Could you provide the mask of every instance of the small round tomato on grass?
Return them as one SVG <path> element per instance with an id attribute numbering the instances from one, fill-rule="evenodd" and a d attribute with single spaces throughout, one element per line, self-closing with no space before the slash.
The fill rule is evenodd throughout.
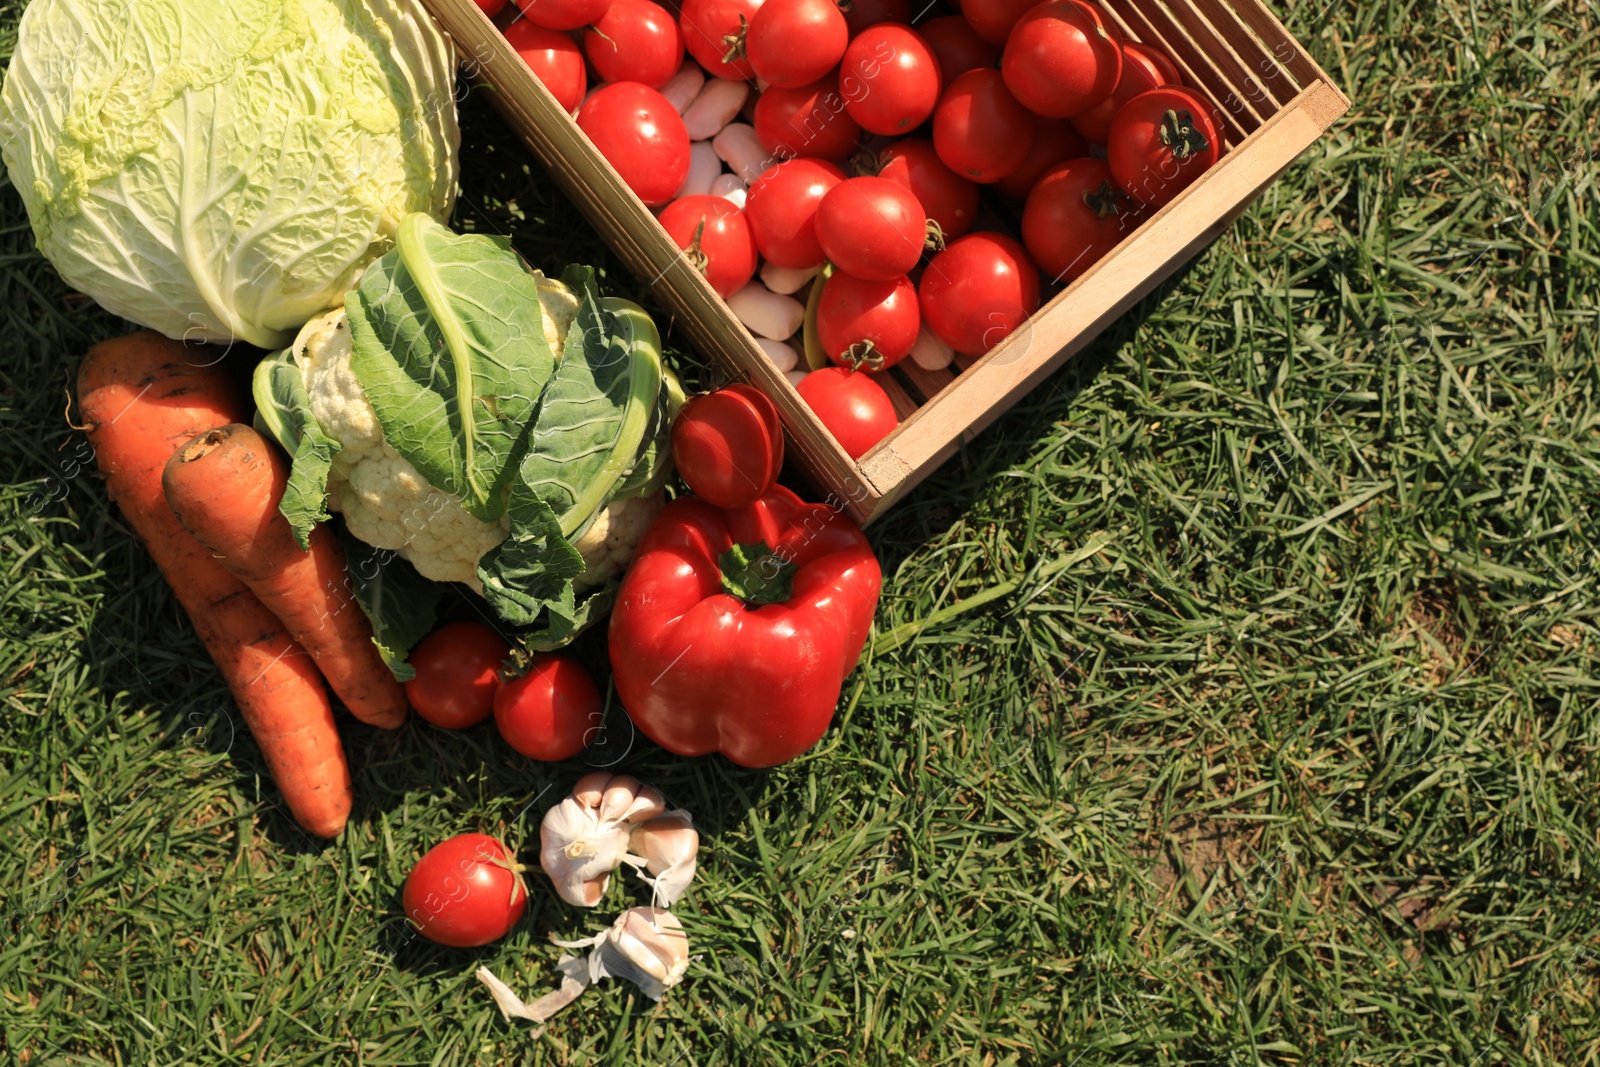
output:
<path id="1" fill-rule="evenodd" d="M 1108 164 L 1115 181 L 1133 198 L 1155 209 L 1167 204 L 1220 159 L 1222 143 L 1209 103 L 1193 89 L 1169 85 L 1133 97 L 1114 117 L 1108 136 Z"/>
<path id="2" fill-rule="evenodd" d="M 496 692 L 500 686 L 499 670 L 510 653 L 509 645 L 493 630 L 478 622 L 460 621 L 447 624 L 425 637 L 410 653 L 408 660 L 416 675 L 404 684 L 408 701 L 422 718 L 435 726 L 446 729 L 464 729 L 480 722 L 491 713 Z"/>
<path id="3" fill-rule="evenodd" d="M 831 366 L 807 374 L 797 387 L 797 392 L 852 459 L 859 458 L 896 428 L 898 421 L 891 398 L 868 374 Z"/>
<path id="4" fill-rule="evenodd" d="M 695 495 L 720 508 L 741 508 L 760 498 L 775 483 L 782 466 L 784 451 L 783 429 L 777 409 L 768 396 L 751 385 L 737 384 L 688 399 L 676 418 L 671 433 L 672 462 Z"/>
<path id="5" fill-rule="evenodd" d="M 604 722 L 602 697 L 590 673 L 572 657 L 564 653 L 537 654 L 528 672 L 502 686 L 494 701 L 494 718 L 501 736 L 517 752 L 537 760 L 555 762 L 573 758 L 586 748 L 590 737 Z"/>
<path id="6" fill-rule="evenodd" d="M 447 947 L 468 948 L 483 946 L 504 936 L 523 917 L 528 895 L 520 874 L 523 868 L 501 842 L 484 834 L 466 833 L 440 843 L 423 856 L 407 878 L 402 893 L 402 904 L 406 917 L 424 938 Z"/>

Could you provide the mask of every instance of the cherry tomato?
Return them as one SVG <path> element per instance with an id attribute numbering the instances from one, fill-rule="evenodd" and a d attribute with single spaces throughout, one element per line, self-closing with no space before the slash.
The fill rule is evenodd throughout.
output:
<path id="1" fill-rule="evenodd" d="M 952 243 L 929 263 L 923 275 L 919 295 L 923 315 L 936 336 L 959 354 L 979 357 L 1012 333 L 1040 307 L 1040 283 L 1038 270 L 1021 244 L 1001 234 L 984 232 L 968 235 Z"/>
<path id="2" fill-rule="evenodd" d="M 974 223 L 979 206 L 979 189 L 977 185 L 955 173 L 940 160 L 931 141 L 906 139 L 894 142 L 884 149 L 879 158 L 878 176 L 899 183 L 911 191 L 932 221 L 938 225 L 945 240 L 952 240 L 968 232 Z"/>
<path id="3" fill-rule="evenodd" d="M 602 696 L 588 671 L 567 653 L 546 653 L 536 656 L 528 673 L 504 685 L 494 700 L 494 717 L 501 736 L 514 750 L 531 758 L 552 763 L 572 758 L 584 750 L 593 731 L 600 727 L 604 718 Z"/>
<path id="4" fill-rule="evenodd" d="M 963 6 L 962 14 L 981 40 L 997 46 L 1004 46 L 1013 25 L 1040 0 L 980 0 L 972 4 Z"/>
<path id="5" fill-rule="evenodd" d="M 977 36 L 966 19 L 958 15 L 934 18 L 918 24 L 917 29 L 934 53 L 938 61 L 942 84 L 948 85 L 967 70 L 998 67 L 1001 55 L 1001 49 Z"/>
<path id="6" fill-rule="evenodd" d="M 1150 47 L 1137 42 L 1123 42 L 1123 60 L 1121 77 L 1113 93 L 1105 100 L 1070 120 L 1078 132 L 1092 143 L 1105 144 L 1116 112 L 1136 95 L 1166 85 L 1177 85 L 1176 69 L 1166 57 Z"/>
<path id="7" fill-rule="evenodd" d="M 677 416 L 670 435 L 673 463 L 693 493 L 715 506 L 730 509 L 744 507 L 760 498 L 775 484 L 783 463 L 784 441 L 782 425 L 775 405 L 764 393 L 751 385 L 737 384 L 689 399 Z"/>
<path id="8" fill-rule="evenodd" d="M 1119 80 L 1123 63 L 1119 31 L 1085 0 L 1048 0 L 1031 9 L 1017 22 L 1007 40 L 1001 65 L 1007 87 L 1017 99 L 1036 114 L 1046 117 L 1075 117 L 1111 97 Z"/>
<path id="9" fill-rule="evenodd" d="M 933 118 L 933 142 L 940 159 L 957 174 L 980 183 L 995 183 L 1017 170 L 1031 152 L 1035 117 L 1009 93 L 999 70 L 978 69 L 963 74 L 944 92 Z"/>
<path id="10" fill-rule="evenodd" d="M 836 67 L 844 55 L 850 36 L 845 17 L 835 0 L 766 0 L 750 20 L 746 44 L 747 58 L 756 75 L 775 87 L 792 88 L 813 84 Z"/>
<path id="11" fill-rule="evenodd" d="M 500 686 L 499 668 L 510 653 L 510 647 L 495 631 L 478 622 L 460 621 L 447 624 L 425 637 L 410 653 L 408 661 L 415 671 L 415 677 L 403 684 L 408 700 L 421 717 L 433 725 L 447 729 L 464 729 L 482 721 L 490 714 L 495 694 Z"/>
<path id="12" fill-rule="evenodd" d="M 855 37 L 870 27 L 885 22 L 910 23 L 914 17 L 910 0 L 851 0 L 845 17 L 851 37 Z"/>
<path id="13" fill-rule="evenodd" d="M 1027 249 L 1044 273 L 1059 283 L 1071 283 L 1136 228 L 1140 220 L 1139 205 L 1129 199 L 1116 184 L 1105 161 L 1080 157 L 1063 163 L 1046 172 L 1032 189 L 1023 212 L 1022 233 Z"/>
<path id="14" fill-rule="evenodd" d="M 861 128 L 845 109 L 845 101 L 838 89 L 838 73 L 832 70 L 817 82 L 797 88 L 771 88 L 759 95 L 755 105 L 754 126 L 762 145 L 780 159 L 807 157 L 826 159 L 842 159 L 854 152 L 861 137 Z"/>
<path id="15" fill-rule="evenodd" d="M 1108 163 L 1115 181 L 1131 196 L 1155 209 L 1169 202 L 1220 159 L 1222 144 L 1209 102 L 1189 88 L 1167 86 L 1134 96 L 1114 117 L 1108 137 Z"/>
<path id="16" fill-rule="evenodd" d="M 749 23 L 762 4 L 762 0 L 683 0 L 679 19 L 685 45 L 688 51 L 710 76 L 734 80 L 754 78 L 754 72 L 745 53 L 744 43 Z M 729 62 L 725 61 L 730 55 L 734 58 Z"/>
<path id="17" fill-rule="evenodd" d="M 852 39 L 841 63 L 840 85 L 848 110 L 864 130 L 885 135 L 902 135 L 925 122 L 938 102 L 941 86 L 937 58 L 924 40 L 908 26 L 890 23 L 871 26 Z"/>
<path id="18" fill-rule="evenodd" d="M 764 258 L 780 268 L 807 269 L 820 265 L 825 258 L 815 231 L 816 211 L 823 197 L 844 179 L 843 171 L 833 164 L 820 160 L 801 158 L 787 161 L 767 170 L 750 186 L 745 211 L 759 251 Z"/>
<path id="19" fill-rule="evenodd" d="M 718 295 L 726 298 L 746 285 L 755 273 L 757 256 L 753 235 L 743 213 L 735 204 L 720 196 L 698 195 L 680 198 L 666 207 L 660 215 L 660 222 L 680 248 L 689 253 L 690 262 L 701 272 Z"/>
<path id="20" fill-rule="evenodd" d="M 883 370 L 903 360 L 915 344 L 921 324 L 917 290 L 905 275 L 886 281 L 861 279 L 843 272 L 836 272 L 825 282 L 818 308 L 817 335 L 825 354 L 835 363 L 852 369 Z"/>
<path id="21" fill-rule="evenodd" d="M 584 51 L 603 82 L 635 81 L 657 89 L 672 78 L 683 65 L 684 44 L 676 18 L 666 9 L 650 0 L 613 0 L 612 6 L 583 34 Z"/>
<path id="22" fill-rule="evenodd" d="M 507 28 L 504 35 L 507 41 L 567 112 L 574 112 L 583 100 L 587 87 L 587 75 L 583 55 L 569 34 L 545 28 L 525 19 L 519 19 Z"/>
<path id="23" fill-rule="evenodd" d="M 896 428 L 898 420 L 890 397 L 868 374 L 831 366 L 807 374 L 796 388 L 799 395 L 852 459 L 858 459 Z"/>
<path id="24" fill-rule="evenodd" d="M 523 868 L 500 841 L 483 834 L 467 833 L 445 840 L 426 853 L 407 877 L 402 894 L 402 906 L 408 919 L 425 939 L 450 947 L 469 948 L 485 945 L 504 936 L 523 917 L 528 895 L 520 873 Z"/>
<path id="25" fill-rule="evenodd" d="M 816 232 L 824 254 L 840 271 L 866 281 L 890 281 L 911 271 L 921 259 L 928 236 L 928 220 L 921 205 L 905 185 L 880 177 L 858 177 L 841 182 L 822 199 L 816 215 Z"/>
<path id="26" fill-rule="evenodd" d="M 517 4 L 526 18 L 541 26 L 556 30 L 574 30 L 595 22 L 607 12 L 613 0 L 517 0 Z"/>
<path id="27" fill-rule="evenodd" d="M 618 82 L 598 89 L 581 107 L 576 122 L 607 161 L 647 206 L 658 206 L 669 202 L 687 179 L 690 162 L 690 144 L 686 128 L 676 108 L 656 90 L 638 82 Z"/>
<path id="28" fill-rule="evenodd" d="M 1068 120 L 1037 118 L 1035 122 L 1035 133 L 1029 155 L 1016 170 L 996 184 L 995 188 L 1004 195 L 1024 199 L 1042 175 L 1057 164 L 1070 159 L 1085 157 L 1089 154 L 1089 145 Z"/>
<path id="29" fill-rule="evenodd" d="M 476 0 L 477 4 L 487 18 L 492 19 L 499 15 L 507 5 L 508 0 Z"/>

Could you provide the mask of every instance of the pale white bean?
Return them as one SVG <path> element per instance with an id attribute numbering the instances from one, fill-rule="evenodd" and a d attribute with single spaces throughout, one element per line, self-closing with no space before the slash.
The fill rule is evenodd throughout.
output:
<path id="1" fill-rule="evenodd" d="M 797 387 L 807 375 L 807 371 L 798 369 L 787 372 L 785 376 L 791 385 Z"/>
<path id="2" fill-rule="evenodd" d="M 688 59 L 674 76 L 661 86 L 660 91 L 681 115 L 694 101 L 701 91 L 706 81 L 706 76 L 702 68 L 692 59 Z"/>
<path id="3" fill-rule="evenodd" d="M 763 283 L 773 292 L 788 295 L 796 293 L 816 276 L 817 268 L 800 269 L 784 268 L 767 261 L 761 269 L 760 276 Z"/>
<path id="4" fill-rule="evenodd" d="M 716 78 L 709 80 L 696 98 L 683 113 L 683 120 L 691 140 L 701 140 L 714 137 L 736 117 L 744 105 L 750 89 L 747 82 Z"/>
<path id="5" fill-rule="evenodd" d="M 710 195 L 722 197 L 732 202 L 742 210 L 746 204 L 748 188 L 744 182 L 735 174 L 723 173 L 713 179 L 708 191 Z"/>
<path id="6" fill-rule="evenodd" d="M 689 172 L 682 187 L 678 191 L 674 199 L 690 196 L 705 195 L 709 193 L 713 183 L 722 173 L 722 163 L 709 141 L 698 141 L 691 144 L 691 156 Z"/>
<path id="7" fill-rule="evenodd" d="M 954 351 L 937 337 L 925 324 L 920 330 L 917 340 L 910 353 L 910 357 L 921 367 L 930 371 L 943 369 L 949 366 L 954 357 Z"/>
<path id="8" fill-rule="evenodd" d="M 784 342 L 761 338 L 756 342 L 780 372 L 786 373 L 795 369 L 799 362 L 799 353 L 790 345 Z"/>
<path id="9" fill-rule="evenodd" d="M 753 126 L 743 123 L 731 123 L 722 129 L 712 140 L 718 155 L 732 171 L 748 184 L 753 182 L 775 161 L 770 153 L 762 144 Z"/>
<path id="10" fill-rule="evenodd" d="M 758 337 L 782 341 L 794 335 L 804 321 L 805 306 L 791 297 L 773 293 L 758 282 L 752 282 L 728 298 L 727 303 L 737 318 Z"/>

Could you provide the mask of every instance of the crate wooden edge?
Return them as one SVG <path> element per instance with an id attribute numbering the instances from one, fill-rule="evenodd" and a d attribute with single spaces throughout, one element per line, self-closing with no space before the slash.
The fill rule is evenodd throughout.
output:
<path id="1" fill-rule="evenodd" d="M 1227 228 L 1249 204 L 1341 115 L 1348 105 L 1342 94 L 1325 82 L 1307 87 L 1155 218 L 1134 233 L 1018 331 L 933 398 L 860 462 L 861 473 L 878 495 L 865 521 L 874 520 L 955 453 L 960 441 L 975 436 Z"/>

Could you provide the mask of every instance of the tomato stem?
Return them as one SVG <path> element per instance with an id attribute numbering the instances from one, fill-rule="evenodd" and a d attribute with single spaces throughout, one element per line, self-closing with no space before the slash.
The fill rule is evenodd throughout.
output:
<path id="1" fill-rule="evenodd" d="M 940 224 L 935 219 L 929 218 L 926 222 L 926 228 L 924 248 L 928 251 L 937 252 L 944 250 L 947 244 L 946 236 Z"/>
<path id="2" fill-rule="evenodd" d="M 1110 181 L 1103 181 L 1099 189 L 1087 191 L 1083 194 L 1084 203 L 1095 213 L 1096 217 L 1102 219 L 1116 216 L 1124 213 L 1124 193 Z"/>
<path id="3" fill-rule="evenodd" d="M 864 340 L 854 344 L 843 353 L 841 358 L 854 371 L 865 369 L 869 371 L 880 371 L 886 366 L 884 356 L 872 341 Z"/>
<path id="4" fill-rule="evenodd" d="M 1167 109 L 1158 132 L 1162 144 L 1170 149 L 1175 159 L 1183 160 L 1206 150 L 1210 147 L 1210 143 L 1203 133 L 1196 129 L 1192 114 L 1187 110 Z"/>
<path id="5" fill-rule="evenodd" d="M 722 40 L 725 50 L 722 60 L 725 64 L 733 64 L 746 58 L 746 49 L 748 33 L 748 19 L 742 13 L 739 18 L 740 24 L 739 30 L 735 33 L 725 35 Z"/>
<path id="6" fill-rule="evenodd" d="M 706 219 L 702 217 L 697 226 L 690 247 L 685 250 L 686 259 L 695 270 L 705 276 L 709 268 L 710 258 L 705 252 L 702 246 L 706 223 Z"/>

